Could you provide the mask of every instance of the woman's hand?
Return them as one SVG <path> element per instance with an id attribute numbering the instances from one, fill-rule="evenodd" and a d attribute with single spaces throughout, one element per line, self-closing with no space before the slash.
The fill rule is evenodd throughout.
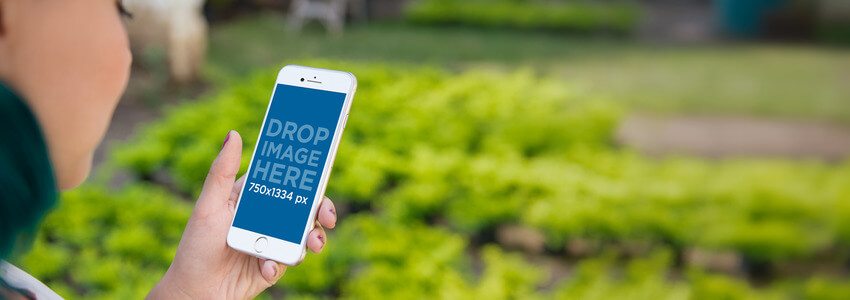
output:
<path id="1" fill-rule="evenodd" d="M 242 144 L 240 135 L 234 131 L 229 131 L 218 157 L 213 162 L 204 184 L 203 189 L 192 213 L 180 242 L 174 259 L 167 272 L 151 291 L 147 298 L 154 299 L 160 298 L 169 299 L 185 298 L 200 299 L 239 299 L 252 298 L 275 283 L 284 273 L 286 266 L 270 260 L 261 259 L 232 249 L 226 245 L 226 237 L 234 215 L 235 205 L 244 182 L 244 176 L 234 183 L 240 165 Z M 326 243 L 326 235 L 322 226 L 332 229 L 337 221 L 333 203 L 328 198 L 324 198 L 318 212 L 319 225 L 310 232 L 307 239 L 307 247 L 315 253 L 320 253 Z"/>

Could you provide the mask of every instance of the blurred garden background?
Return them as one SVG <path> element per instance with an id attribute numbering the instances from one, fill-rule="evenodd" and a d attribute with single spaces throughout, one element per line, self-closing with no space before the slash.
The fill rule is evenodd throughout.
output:
<path id="1" fill-rule="evenodd" d="M 209 0 L 204 4 L 178 6 L 192 1 L 126 1 L 134 18 L 127 21 L 135 49 L 134 72 L 87 184 L 62 194 L 60 203 L 46 219 L 33 244 L 13 261 L 67 298 L 131 299 L 143 297 L 168 268 L 199 189 L 227 131 L 234 128 L 244 137 L 243 172 L 247 166 L 278 69 L 288 63 L 351 71 L 360 82 L 327 193 L 337 203 L 340 219 L 322 255 L 309 254 L 302 265 L 288 269 L 282 280 L 261 298 L 442 299 L 850 299 L 850 15 L 850 4 L 841 0 L 642 0 L 638 1 L 496 0 L 362 0 L 322 2 L 271 0 Z M 327 20 L 299 22 L 298 5 L 313 5 L 336 13 L 344 27 Z M 189 17 L 163 17 L 162 10 L 187 11 Z"/>

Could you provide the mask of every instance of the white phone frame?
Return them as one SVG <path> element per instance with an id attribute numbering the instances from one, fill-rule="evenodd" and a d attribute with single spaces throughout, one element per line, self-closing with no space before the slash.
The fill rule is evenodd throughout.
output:
<path id="1" fill-rule="evenodd" d="M 226 240 L 228 246 L 236 250 L 258 257 L 277 261 L 290 266 L 295 266 L 303 260 L 306 254 L 306 238 L 314 227 L 318 208 L 321 205 L 336 154 L 348 116 L 357 84 L 356 76 L 348 72 L 293 65 L 286 65 L 279 71 L 260 130 L 258 141 L 262 136 L 268 115 L 278 84 L 342 93 L 346 94 L 344 102 L 323 171 L 319 181 L 311 210 L 302 235 L 301 242 L 297 244 L 243 229 L 234 227 L 232 220 Z M 257 150 L 256 145 L 249 164 L 248 172 L 250 172 Z M 235 209 L 234 218 L 238 211 L 242 196 L 241 192 Z M 266 241 L 266 247 L 259 249 L 258 245 L 263 237 Z M 244 191 L 245 180 L 239 191 Z"/>

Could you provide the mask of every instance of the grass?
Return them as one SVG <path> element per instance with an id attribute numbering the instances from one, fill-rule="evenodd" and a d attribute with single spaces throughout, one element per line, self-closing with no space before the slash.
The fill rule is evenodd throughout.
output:
<path id="1" fill-rule="evenodd" d="M 285 20 L 280 16 L 266 14 L 212 26 L 209 67 L 222 71 L 233 71 L 237 75 L 244 75 L 257 68 L 305 57 L 375 61 L 397 61 L 423 63 L 452 67 L 484 62 L 511 63 L 545 63 L 551 58 L 594 53 L 618 48 L 611 46 L 622 42 L 609 39 L 600 39 L 589 44 L 582 38 L 582 44 L 569 42 L 560 34 L 514 30 L 480 29 L 465 27 L 428 27 L 409 25 L 401 23 L 373 23 L 348 26 L 342 36 L 328 36 L 320 25 L 308 26 L 300 35 L 287 31 Z"/>
<path id="2" fill-rule="evenodd" d="M 647 45 L 637 41 L 603 36 L 572 36 L 550 32 L 488 29 L 465 27 L 423 27 L 400 23 L 371 23 L 350 25 L 342 36 L 329 36 L 317 25 L 309 26 L 300 34 L 288 32 L 283 17 L 272 14 L 262 14 L 212 26 L 210 49 L 205 75 L 215 83 L 244 76 L 254 70 L 305 58 L 317 58 L 429 64 L 456 70 L 477 67 L 504 69 L 531 68 L 537 72 L 556 75 L 581 91 L 623 102 L 632 109 L 651 113 L 753 115 L 785 118 L 822 120 L 850 124 L 850 54 L 846 51 L 805 46 L 755 45 L 688 47 L 664 47 Z"/>
<path id="3" fill-rule="evenodd" d="M 664 49 L 653 51 L 635 51 L 607 59 L 591 59 L 573 62 L 555 68 L 558 74 L 593 92 L 609 95 L 614 100 L 626 102 L 634 109 L 660 113 L 723 114 L 754 115 L 798 119 L 813 119 L 850 124 L 850 77 L 850 54 L 820 49 L 759 45 L 755 46 L 734 46 L 726 48 L 691 49 Z"/>

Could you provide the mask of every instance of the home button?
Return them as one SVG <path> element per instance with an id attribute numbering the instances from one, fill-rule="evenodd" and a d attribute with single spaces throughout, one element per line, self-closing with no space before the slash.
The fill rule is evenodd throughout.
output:
<path id="1" fill-rule="evenodd" d="M 266 249 L 268 245 L 268 241 L 266 237 L 260 237 L 255 241 L 254 248 L 257 253 L 261 253 Z"/>

